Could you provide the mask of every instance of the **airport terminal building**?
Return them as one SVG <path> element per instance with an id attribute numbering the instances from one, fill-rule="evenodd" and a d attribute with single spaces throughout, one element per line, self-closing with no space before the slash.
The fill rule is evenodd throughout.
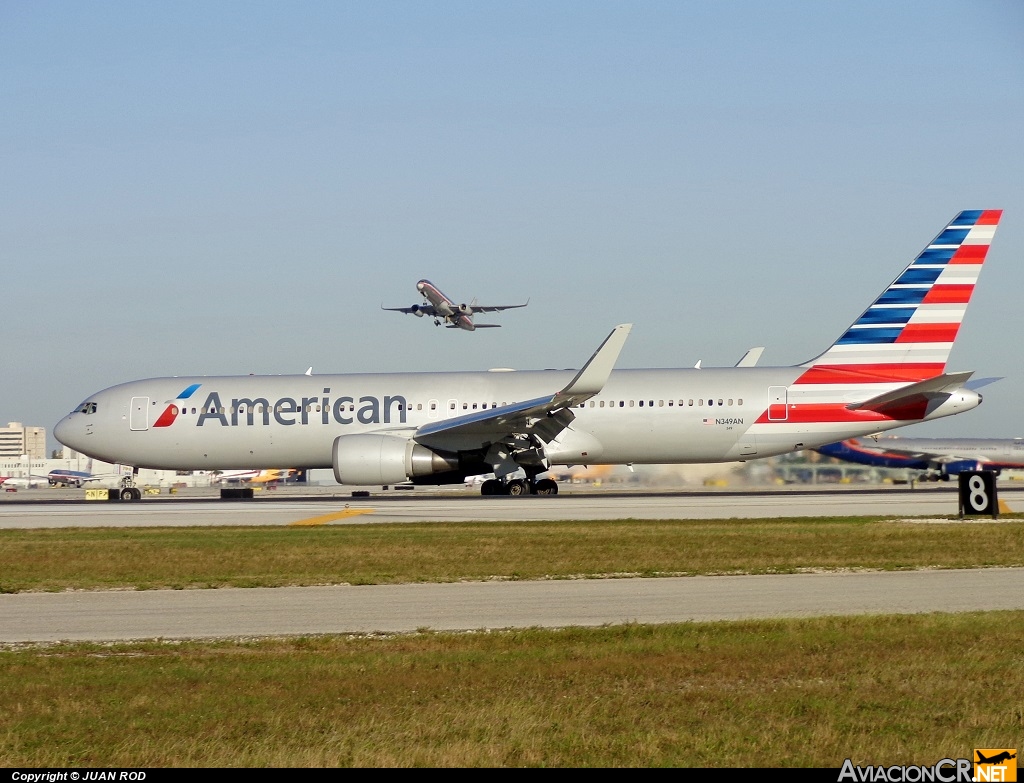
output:
<path id="1" fill-rule="evenodd" d="M 31 460 L 41 460 L 46 459 L 46 429 L 41 427 L 28 427 L 19 422 L 9 422 L 6 427 L 0 427 L 0 460 L 16 459 L 26 456 Z"/>

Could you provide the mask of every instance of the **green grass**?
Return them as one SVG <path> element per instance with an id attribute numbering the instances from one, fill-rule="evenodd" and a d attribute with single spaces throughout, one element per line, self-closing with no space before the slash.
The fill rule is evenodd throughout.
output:
<path id="1" fill-rule="evenodd" d="M 942 757 L 967 757 L 974 747 L 1022 747 L 1024 737 L 1024 612 L 716 623 L 367 637 L 349 636 L 181 643 L 14 645 L 0 651 L 0 767 L 369 766 L 839 766 L 847 756 L 857 764 L 933 764 Z M 0 531 L 0 587 L 2 591 L 280 585 L 777 572 L 819 569 L 1007 566 L 1024 564 L 1024 520 L 999 523 L 912 524 L 863 518 L 776 520 L 646 521 L 365 525 L 295 528 L 46 529 Z"/>
<path id="2" fill-rule="evenodd" d="M 241 642 L 48 646 L 0 651 L 0 767 L 207 766 L 839 766 L 848 756 L 857 764 L 933 764 L 942 757 L 968 757 L 974 747 L 1020 747 L 1024 732 L 1024 612 L 770 621 L 383 637 L 323 637 Z"/>
<path id="3" fill-rule="evenodd" d="M 619 521 L 360 525 L 341 525 L 316 528 L 260 527 L 135 528 L 131 529 L 85 528 L 0 531 L 0 592 L 74 589 L 243 587 L 350 583 L 371 584 L 470 580 L 793 572 L 818 569 L 895 569 L 1015 566 L 1024 564 L 1024 523 L 1018 514 L 1014 520 L 996 523 L 913 524 L 867 518 L 812 518 L 793 520 Z"/>

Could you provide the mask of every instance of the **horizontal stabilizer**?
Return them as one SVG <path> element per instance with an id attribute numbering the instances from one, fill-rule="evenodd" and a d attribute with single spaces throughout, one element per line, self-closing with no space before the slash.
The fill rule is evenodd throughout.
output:
<path id="1" fill-rule="evenodd" d="M 964 384 L 965 388 L 974 391 L 983 387 L 999 381 L 1003 379 L 1003 377 L 986 377 L 972 380 Z"/>
<path id="2" fill-rule="evenodd" d="M 905 386 L 895 390 L 874 397 L 866 401 L 845 406 L 850 410 L 868 410 L 880 412 L 897 408 L 904 404 L 924 398 L 939 396 L 945 393 L 951 393 L 963 387 L 974 372 L 970 371 L 940 375 L 927 380 Z"/>

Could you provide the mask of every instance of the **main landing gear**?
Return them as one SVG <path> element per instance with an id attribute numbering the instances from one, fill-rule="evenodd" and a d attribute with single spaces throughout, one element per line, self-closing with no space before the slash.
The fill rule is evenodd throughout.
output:
<path id="1" fill-rule="evenodd" d="M 508 495 L 512 496 L 531 495 L 558 495 L 558 486 L 556 482 L 549 478 L 538 480 L 520 478 L 505 481 L 498 479 L 491 479 L 483 482 L 481 486 L 481 495 Z"/>

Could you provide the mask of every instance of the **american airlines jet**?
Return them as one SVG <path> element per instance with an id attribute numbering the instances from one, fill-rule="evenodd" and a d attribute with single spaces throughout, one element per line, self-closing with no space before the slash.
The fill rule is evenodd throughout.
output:
<path id="1" fill-rule="evenodd" d="M 493 472 L 496 478 L 481 485 L 482 494 L 557 494 L 557 483 L 542 476 L 554 465 L 724 462 L 773 456 L 964 412 L 981 404 L 981 396 L 966 385 L 972 372 L 946 373 L 946 363 L 1002 212 L 998 210 L 973 210 L 959 213 L 824 353 L 798 366 L 665 369 L 613 369 L 631 325 L 616 326 L 581 370 L 160 378 L 123 383 L 91 395 L 53 429 L 59 442 L 94 458 L 139 468 L 187 469 L 266 468 L 287 465 L 300 469 L 332 468 L 339 484 L 456 484 L 467 476 Z M 121 497 L 139 497 L 129 478 Z"/>
<path id="2" fill-rule="evenodd" d="M 457 304 L 427 279 L 420 279 L 415 286 L 424 298 L 424 303 L 408 307 L 386 308 L 381 309 L 416 315 L 417 317 L 430 316 L 434 318 L 434 324 L 439 327 L 443 320 L 446 324 L 446 328 L 473 331 L 482 328 L 500 328 L 499 324 L 482 324 L 474 322 L 473 317 L 475 313 L 499 312 L 505 310 L 526 307 L 528 303 L 513 305 L 480 305 L 474 300 L 469 304 Z"/>

